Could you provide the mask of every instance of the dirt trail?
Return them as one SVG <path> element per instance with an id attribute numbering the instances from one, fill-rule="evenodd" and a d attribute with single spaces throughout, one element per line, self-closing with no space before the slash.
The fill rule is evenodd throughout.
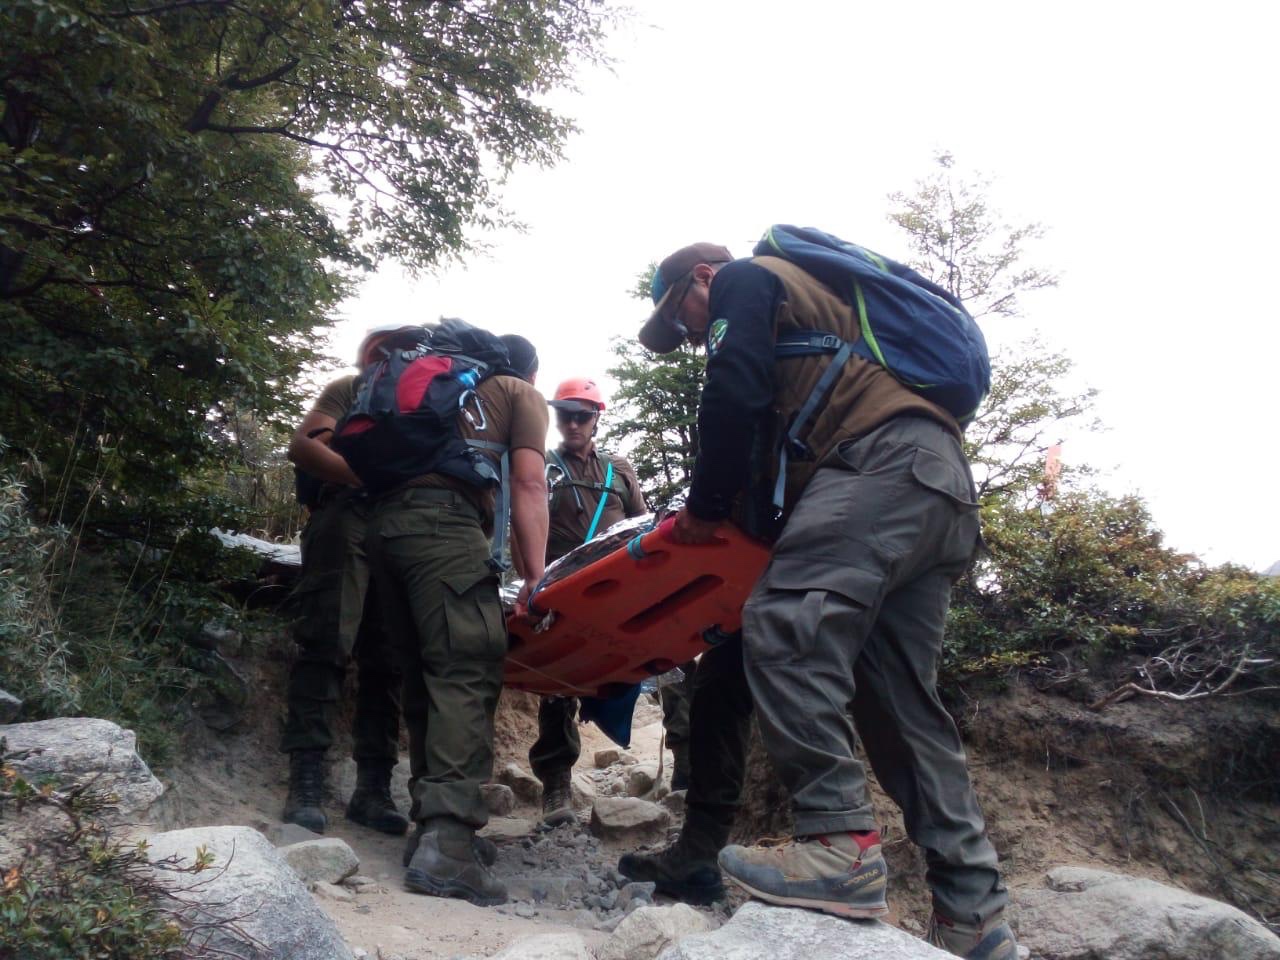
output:
<path id="1" fill-rule="evenodd" d="M 342 838 L 360 858 L 359 875 L 376 881 L 342 903 L 317 895 L 317 902 L 335 921 L 347 941 L 373 958 L 416 960 L 490 955 L 517 940 L 540 933 L 574 931 L 592 947 L 608 938 L 608 918 L 620 919 L 622 909 L 589 909 L 580 899 L 598 890 L 604 900 L 617 896 L 618 878 L 609 879 L 620 855 L 636 844 L 603 842 L 589 835 L 590 802 L 579 805 L 580 828 L 565 827 L 549 832 L 539 828 L 539 810 L 532 804 L 518 804 L 508 817 L 493 819 L 489 830 L 500 852 L 494 871 L 509 887 L 513 902 L 498 908 L 478 908 L 464 902 L 416 895 L 402 888 L 404 838 L 386 836 L 345 821 L 341 808 L 354 783 L 356 769 L 351 759 L 335 760 L 330 777 L 333 797 L 326 809 L 330 821 L 325 836 Z M 200 825 L 243 824 L 268 832 L 278 823 L 287 783 L 285 759 L 274 748 L 271 724 L 257 724 L 239 734 L 202 737 L 174 775 L 159 828 L 175 828 Z M 529 702 L 504 703 L 495 772 L 511 760 L 527 769 L 526 751 L 537 731 Z M 657 764 L 662 728 L 659 708 L 641 699 L 629 752 L 641 763 Z M 614 791 L 618 770 L 595 770 L 595 751 L 614 745 L 592 725 L 580 727 L 584 749 L 576 771 L 600 794 Z M 393 775 L 393 796 L 401 810 L 408 809 L 408 760 L 403 756 Z M 667 750 L 664 766 L 668 780 L 672 757 Z M 550 879 L 553 891 L 546 899 L 545 881 Z"/>

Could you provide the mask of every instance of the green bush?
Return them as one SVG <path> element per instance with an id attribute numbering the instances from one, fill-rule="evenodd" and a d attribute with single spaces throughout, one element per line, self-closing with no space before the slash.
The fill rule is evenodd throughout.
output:
<path id="1" fill-rule="evenodd" d="M 211 691 L 217 681 L 209 676 L 212 654 L 189 642 L 213 619 L 241 628 L 241 613 L 227 608 L 216 584 L 243 576 L 252 559 L 223 549 L 213 538 L 189 530 L 167 549 L 157 549 L 144 542 L 78 536 L 60 525 L 40 522 L 30 514 L 22 485 L 13 472 L 0 475 L 0 556 L 4 557 L 0 580 L 0 671 L 7 689 L 24 700 L 25 719 L 75 714 L 107 718 L 137 732 L 140 752 L 151 764 L 163 767 L 174 751 L 187 705 L 195 692 Z"/>
<path id="2" fill-rule="evenodd" d="M 144 842 L 129 845 L 112 838 L 95 818 L 111 799 L 79 785 L 62 791 L 53 784 L 28 784 L 6 761 L 4 741 L 0 738 L 0 823 L 23 838 L 21 857 L 0 876 L 0 956 L 37 960 L 85 960 L 89 958 L 197 958 L 211 955 L 192 941 L 197 927 L 175 879 L 158 875 L 149 863 Z M 167 874 L 197 874 L 210 867 L 211 858 L 200 849 L 189 868 L 168 864 Z M 210 919 L 202 914 L 197 920 L 207 926 Z"/>
<path id="3" fill-rule="evenodd" d="M 1154 656 L 1140 680 L 1148 685 L 1182 695 L 1213 688 L 1243 663 L 1243 673 L 1232 681 L 1246 684 L 1273 675 L 1280 656 L 1280 582 L 1231 565 L 1211 569 L 1192 556 L 1167 548 L 1144 503 L 1137 497 L 1114 498 L 1088 490 L 1071 492 L 1050 503 L 1025 508 L 1005 499 L 987 503 L 982 511 L 988 551 L 954 591 L 943 666 L 950 675 L 990 671 L 1015 666 L 1069 662 L 1096 662 L 1131 653 Z"/>

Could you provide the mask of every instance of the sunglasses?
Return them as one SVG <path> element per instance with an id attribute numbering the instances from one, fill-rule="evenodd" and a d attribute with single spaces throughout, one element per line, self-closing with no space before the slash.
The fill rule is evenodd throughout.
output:
<path id="1" fill-rule="evenodd" d="M 591 422 L 596 415 L 596 413 L 588 411 L 578 411 L 556 410 L 557 420 L 562 423 L 573 423 L 579 425 L 585 425 Z"/>

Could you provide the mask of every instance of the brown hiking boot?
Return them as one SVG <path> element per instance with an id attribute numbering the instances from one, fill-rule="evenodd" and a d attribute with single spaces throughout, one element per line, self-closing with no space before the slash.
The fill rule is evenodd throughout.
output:
<path id="1" fill-rule="evenodd" d="M 324 834 L 327 822 L 322 808 L 325 790 L 325 751 L 321 749 L 300 749 L 289 752 L 289 780 L 288 793 L 281 820 L 286 823 L 293 823 L 319 834 Z"/>
<path id="2" fill-rule="evenodd" d="M 674 843 L 659 851 L 649 854 L 627 853 L 618 862 L 618 872 L 634 882 L 653 882 L 658 892 L 690 904 L 706 905 L 724 898 L 725 892 L 716 856 L 719 845 L 713 842 L 699 842 L 697 838 L 689 838 L 687 828 Z"/>
<path id="3" fill-rule="evenodd" d="M 936 913 L 932 917 L 926 937 L 928 942 L 966 960 L 1016 960 L 1018 951 L 1015 937 L 1008 923 L 1003 920 L 1003 911 L 978 924 L 967 924 Z"/>
<path id="4" fill-rule="evenodd" d="M 565 769 L 549 774 L 543 783 L 542 816 L 543 822 L 550 826 L 556 826 L 567 823 L 577 823 L 578 819 L 572 803 L 571 778 L 571 769 Z"/>
<path id="5" fill-rule="evenodd" d="M 779 905 L 805 907 L 848 918 L 875 918 L 886 914 L 887 867 L 882 855 L 878 831 L 862 833 L 840 833 L 798 838 L 777 846 L 727 847 L 719 853 L 719 864 L 728 877 L 756 898 Z"/>
<path id="6" fill-rule="evenodd" d="M 477 859 L 473 845 L 474 830 L 450 817 L 438 817 L 425 821 L 423 833 L 405 874 L 404 885 L 410 891 L 434 896 L 464 899 L 479 906 L 493 906 L 507 902 L 506 887 Z"/>
<path id="7" fill-rule="evenodd" d="M 408 828 L 409 820 L 397 810 L 390 794 L 391 772 L 394 764 L 387 762 L 362 762 L 357 761 L 357 783 L 346 809 L 346 819 L 389 835 L 403 835 Z"/>

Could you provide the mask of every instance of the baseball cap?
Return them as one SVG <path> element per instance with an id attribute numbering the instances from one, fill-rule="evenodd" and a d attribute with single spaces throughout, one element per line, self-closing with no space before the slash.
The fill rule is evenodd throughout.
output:
<path id="1" fill-rule="evenodd" d="M 655 305 L 654 310 L 641 329 L 638 338 L 643 346 L 655 353 L 668 353 L 678 348 L 685 338 L 685 332 L 663 314 L 667 303 L 678 286 L 678 282 L 700 263 L 719 264 L 731 262 L 733 258 L 727 247 L 707 242 L 700 242 L 681 248 L 663 260 L 655 271 L 651 284 L 651 297 Z"/>

